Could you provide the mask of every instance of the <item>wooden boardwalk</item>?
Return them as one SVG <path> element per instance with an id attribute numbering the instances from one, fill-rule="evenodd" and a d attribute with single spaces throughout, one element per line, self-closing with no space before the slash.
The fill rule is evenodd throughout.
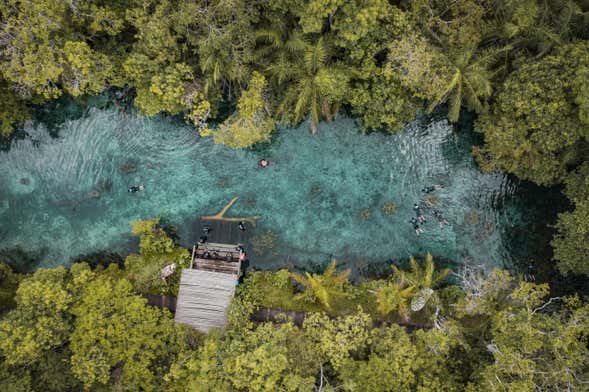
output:
<path id="1" fill-rule="evenodd" d="M 178 298 L 175 317 L 175 322 L 185 324 L 197 329 L 202 332 L 207 332 L 212 328 L 223 328 L 226 321 L 226 312 L 229 306 L 235 291 L 236 283 L 236 275 L 230 274 L 192 269 L 185 269 L 182 273 Z"/>
<path id="2" fill-rule="evenodd" d="M 192 258 L 190 268 L 185 268 L 182 272 L 176 308 L 175 322 L 185 324 L 197 329 L 202 332 L 206 333 L 212 328 L 223 328 L 226 322 L 226 313 L 235 292 L 236 285 L 240 274 L 241 264 L 239 260 L 239 252 L 234 245 L 215 243 L 204 243 L 193 247 Z"/>

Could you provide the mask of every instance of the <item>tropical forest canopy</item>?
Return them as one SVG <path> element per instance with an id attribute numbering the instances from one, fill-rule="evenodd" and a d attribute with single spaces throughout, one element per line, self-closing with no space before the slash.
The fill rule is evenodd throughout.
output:
<path id="1" fill-rule="evenodd" d="M 476 114 L 475 127 L 483 142 L 472 151 L 483 171 L 503 171 L 544 186 L 561 186 L 571 205 L 555 222 L 553 254 L 559 273 L 589 275 L 589 1 L 583 0 L 105 0 L 0 0 L 0 131 L 6 138 L 32 115 L 36 107 L 66 94 L 78 99 L 106 92 L 123 101 L 128 98 L 143 115 L 181 115 L 203 135 L 232 148 L 245 148 L 269 139 L 277 124 L 308 123 L 311 132 L 343 110 L 354 116 L 365 130 L 384 129 L 395 132 L 419 113 L 443 107 L 450 122 L 458 122 L 467 110 Z M 307 390 L 426 391 L 579 391 L 589 389 L 589 306 L 577 295 L 551 295 L 549 285 L 496 270 L 486 276 L 465 272 L 458 286 L 446 286 L 447 271 L 435 268 L 431 256 L 394 270 L 389 278 L 350 285 L 347 271 L 337 271 L 334 263 L 322 273 L 252 273 L 240 289 L 225 330 L 203 335 L 175 325 L 169 312 L 147 306 L 140 293 L 176 294 L 178 280 L 159 281 L 159 271 L 170 259 L 185 268 L 189 255 L 152 221 L 135 223 L 133 232 L 141 236 L 140 253 L 127 256 L 124 265 L 92 268 L 84 263 L 21 275 L 0 264 L 0 391 L 141 390 L 241 391 Z M 303 325 L 249 322 L 253 307 L 277 307 L 309 313 Z"/>
<path id="2" fill-rule="evenodd" d="M 0 263 L 0 273 L 4 315 L 0 319 L 0 388 L 4 391 L 294 391 L 508 391 L 527 392 L 551 390 L 585 391 L 589 361 L 589 307 L 576 296 L 550 297 L 548 284 L 537 284 L 510 276 L 507 271 L 494 270 L 486 278 L 474 271 L 463 276 L 462 286 L 443 286 L 449 271 L 435 267 L 431 254 L 419 261 L 412 258 L 409 269 L 394 268 L 390 277 L 351 285 L 347 279 L 350 270 L 337 272 L 335 261 L 322 273 L 253 272 L 239 289 L 229 313 L 227 328 L 204 335 L 174 322 L 169 311 L 147 305 L 139 290 L 161 292 L 158 282 L 150 286 L 132 270 L 140 258 L 148 269 L 174 252 L 162 231 L 142 232 L 141 255 L 129 255 L 124 270 L 115 265 L 91 269 L 87 263 L 76 263 L 69 268 L 40 269 L 28 276 L 18 275 Z M 253 323 L 250 319 L 254 307 L 268 305 L 308 312 L 302 326 L 287 322 Z M 154 225 L 148 221 L 135 226 L 135 233 Z"/>

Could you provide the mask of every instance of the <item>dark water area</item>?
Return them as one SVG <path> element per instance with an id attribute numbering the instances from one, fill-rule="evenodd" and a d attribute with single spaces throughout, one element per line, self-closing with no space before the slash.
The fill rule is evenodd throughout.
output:
<path id="1" fill-rule="evenodd" d="M 352 118 L 342 117 L 333 122 L 320 124 L 318 135 L 313 137 L 306 126 L 279 129 L 271 142 L 248 150 L 232 150 L 202 138 L 177 118 L 163 117 L 145 118 L 128 111 L 124 115 L 108 96 L 88 99 L 85 107 L 65 98 L 37 109 L 34 123 L 24 127 L 0 153 L 0 257 L 22 270 L 66 264 L 78 259 L 120 263 L 128 252 L 137 250 L 138 238 L 130 235 L 131 221 L 159 217 L 164 224 L 175 225 L 180 244 L 190 247 L 199 236 L 200 216 L 215 214 L 234 197 L 239 197 L 228 216 L 263 216 L 242 238 L 251 251 L 253 266 L 270 270 L 286 266 L 319 271 L 332 257 L 362 275 L 376 275 L 389 271 L 389 263 L 404 263 L 410 255 L 423 255 L 428 252 L 456 269 L 465 264 L 525 271 L 530 263 L 545 265 L 550 256 L 549 240 L 556 212 L 566 208 L 566 202 L 559 190 L 542 188 L 501 173 L 482 174 L 469 153 L 474 144 L 480 143 L 480 136 L 472 131 L 472 117 L 453 127 L 439 114 L 417 119 L 396 135 L 377 132 L 363 135 Z M 415 215 L 415 202 L 427 221 L 419 225 L 423 233 L 417 236 L 410 221 Z M 277 164 L 262 170 L 256 163 L 264 156 Z M 128 186 L 144 184 L 146 191 L 130 195 Z M 438 209 L 449 224 L 441 226 L 433 211 Z M 444 187 L 428 194 L 421 190 L 436 183 Z"/>

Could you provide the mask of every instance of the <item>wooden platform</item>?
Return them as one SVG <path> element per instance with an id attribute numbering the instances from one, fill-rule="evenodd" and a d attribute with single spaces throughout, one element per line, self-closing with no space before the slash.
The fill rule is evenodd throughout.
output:
<path id="1" fill-rule="evenodd" d="M 188 239 L 196 241 L 203 233 L 203 228 L 207 227 L 211 229 L 210 233 L 207 234 L 209 241 L 216 243 L 233 244 L 241 243 L 248 244 L 251 233 L 255 230 L 252 226 L 246 223 L 246 231 L 241 231 L 237 223 L 233 222 L 202 220 L 196 220 L 191 223 L 188 233 L 186 233 Z M 191 246 L 192 244 L 188 242 L 187 246 Z"/>
<path id="2" fill-rule="evenodd" d="M 231 302 L 240 273 L 241 267 L 237 245 L 218 243 L 206 243 L 193 246 L 190 268 L 186 268 L 182 271 L 175 316 L 175 322 L 185 324 L 206 333 L 211 328 L 223 328 L 226 321 L 226 312 Z"/>
<path id="3" fill-rule="evenodd" d="M 175 317 L 175 322 L 185 324 L 197 329 L 202 332 L 206 333 L 212 328 L 223 328 L 226 321 L 226 311 L 229 306 L 235 291 L 237 275 L 220 272 L 213 272 L 204 270 L 192 269 L 184 269 L 182 272 Z"/>

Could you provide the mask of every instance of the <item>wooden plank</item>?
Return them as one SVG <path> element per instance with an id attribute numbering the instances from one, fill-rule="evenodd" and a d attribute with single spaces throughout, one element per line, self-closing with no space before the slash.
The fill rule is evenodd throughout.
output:
<path id="1" fill-rule="evenodd" d="M 222 328 L 226 321 L 226 311 L 230 304 L 235 291 L 236 275 L 233 274 L 214 272 L 198 269 L 192 269 L 190 270 L 183 270 L 181 278 L 175 320 L 177 323 L 181 323 L 189 325 L 201 331 L 206 332 L 211 328 Z"/>
<path id="2" fill-rule="evenodd" d="M 237 268 L 239 265 L 239 261 L 236 260 L 235 262 L 229 262 L 221 260 L 208 259 L 196 258 L 195 261 L 197 265 L 200 264 L 200 265 L 213 266 L 223 267 L 230 268 Z"/>
<path id="3" fill-rule="evenodd" d="M 193 267 L 194 260 L 196 251 L 196 245 L 193 245 L 192 256 L 191 260 L 190 269 L 194 268 Z"/>
<path id="4" fill-rule="evenodd" d="M 237 246 L 237 244 L 231 244 L 221 243 L 210 242 L 203 244 L 210 247 L 216 247 L 226 249 L 224 248 L 231 249 L 235 249 Z"/>

